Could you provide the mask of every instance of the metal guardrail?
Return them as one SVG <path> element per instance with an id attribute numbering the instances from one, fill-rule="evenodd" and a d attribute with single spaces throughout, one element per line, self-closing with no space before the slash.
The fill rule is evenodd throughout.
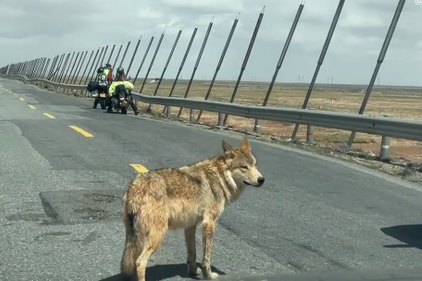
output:
<path id="1" fill-rule="evenodd" d="M 340 129 L 391 137 L 418 141 L 422 141 L 422 122 L 417 120 L 355 114 L 304 109 L 295 109 L 282 107 L 260 106 L 251 106 L 232 103 L 188 99 L 171 97 L 153 96 L 131 92 L 135 99 L 145 103 L 147 103 L 201 110 L 250 118 L 264 120 L 268 120 L 294 124 L 296 123 L 321 127 Z M 27 83 L 39 82 L 58 88 L 78 90 L 85 90 L 87 86 L 55 83 L 45 79 L 35 78 L 29 78 L 22 76 L 0 75 L 0 77 L 20 80 Z"/>

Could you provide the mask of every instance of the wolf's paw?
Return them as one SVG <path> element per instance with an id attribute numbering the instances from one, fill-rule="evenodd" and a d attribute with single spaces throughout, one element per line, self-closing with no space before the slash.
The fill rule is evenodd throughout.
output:
<path id="1" fill-rule="evenodd" d="M 189 276 L 194 276 L 192 277 L 200 276 L 202 274 L 202 270 L 196 265 L 196 262 L 192 267 L 190 263 L 188 263 L 188 272 Z"/>
<path id="2" fill-rule="evenodd" d="M 204 280 L 210 280 L 217 279 L 219 276 L 219 274 L 214 272 L 209 272 L 209 274 L 204 274 L 203 277 Z"/>
<path id="3" fill-rule="evenodd" d="M 198 267 L 190 267 L 188 264 L 188 272 L 189 276 L 195 276 L 193 277 L 200 276 L 202 274 L 202 270 Z"/>

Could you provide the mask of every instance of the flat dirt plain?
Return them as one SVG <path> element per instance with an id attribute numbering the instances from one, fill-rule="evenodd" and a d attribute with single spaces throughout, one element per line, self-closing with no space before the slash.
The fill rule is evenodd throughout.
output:
<path id="1" fill-rule="evenodd" d="M 374 86 L 372 93 L 364 114 L 377 115 L 385 115 L 400 118 L 422 119 L 422 87 Z M 308 104 L 308 108 L 321 110 L 357 113 L 364 97 L 365 85 L 351 85 L 317 84 L 314 88 Z M 297 108 L 301 107 L 309 85 L 305 83 L 276 83 L 273 88 L 267 105 Z M 241 83 L 234 101 L 236 103 L 252 105 L 261 105 L 268 89 L 269 83 L 259 82 L 246 82 Z M 418 142 L 399 139 L 391 139 L 391 155 L 417 162 L 422 162 L 422 143 Z M 327 147 L 334 147 L 346 144 L 350 135 L 349 131 L 330 129 L 318 127 L 314 129 L 314 140 L 319 145 Z M 261 121 L 261 132 L 272 137 L 283 139 L 290 139 L 295 124 Z M 372 153 L 379 154 L 381 137 L 379 136 L 361 133 L 357 133 L 354 141 L 353 148 Z M 216 81 L 212 90 L 209 100 L 216 101 L 229 101 L 234 89 L 235 81 Z M 226 124 L 231 127 L 248 131 L 253 131 L 254 125 L 254 120 L 230 115 Z M 188 97 L 198 99 L 203 99 L 209 87 L 210 81 L 203 81 L 197 80 L 192 83 Z M 209 112 L 203 112 L 200 123 L 212 125 L 217 125 L 218 114 Z M 163 80 L 157 92 L 157 96 L 168 96 L 173 82 L 169 80 Z M 185 95 L 188 83 L 182 80 L 178 82 L 173 92 L 173 97 L 181 97 Z M 145 84 L 143 92 L 147 94 L 153 94 L 158 83 L 154 82 Z M 297 135 L 298 140 L 306 140 L 306 126 L 301 125 Z M 163 106 L 153 104 L 152 109 L 154 113 L 163 113 Z M 189 110 L 185 108 L 179 118 L 187 120 L 189 116 Z M 139 90 L 142 84 L 142 79 L 135 82 L 135 91 Z M 171 108 L 171 115 L 177 116 L 180 108 Z M 140 108 L 146 108 L 146 104 L 140 103 Z M 198 111 L 194 110 L 195 120 L 198 115 Z"/>

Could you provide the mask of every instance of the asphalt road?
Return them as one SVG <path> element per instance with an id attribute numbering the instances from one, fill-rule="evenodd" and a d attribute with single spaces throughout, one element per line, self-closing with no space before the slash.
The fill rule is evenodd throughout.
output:
<path id="1" fill-rule="evenodd" d="M 99 109 L 94 110 L 90 100 L 45 91 L 17 81 L 0 79 L 0 238 L 0 280 L 40 280 L 44 281 L 87 280 L 116 280 L 124 241 L 123 225 L 120 218 L 121 197 L 136 168 L 154 169 L 159 167 L 185 165 L 220 152 L 222 138 L 235 145 L 241 141 L 237 136 L 170 123 L 156 121 L 130 115 L 108 114 Z M 341 279 L 345 271 L 419 268 L 422 261 L 421 188 L 376 172 L 327 158 L 262 142 L 251 141 L 253 149 L 259 160 L 260 170 L 267 179 L 264 188 L 248 190 L 239 201 L 227 208 L 220 221 L 213 249 L 212 262 L 224 279 L 242 276 L 265 276 L 286 272 L 285 280 L 295 280 L 292 273 L 333 272 Z M 182 232 L 172 232 L 167 235 L 164 244 L 150 262 L 147 274 L 148 280 L 185 279 L 185 248 Z M 201 243 L 199 230 L 197 240 Z"/>

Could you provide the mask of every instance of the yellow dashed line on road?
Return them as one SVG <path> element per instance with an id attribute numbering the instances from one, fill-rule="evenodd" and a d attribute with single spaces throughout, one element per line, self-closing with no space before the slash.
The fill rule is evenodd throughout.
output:
<path id="1" fill-rule="evenodd" d="M 74 125 L 68 127 L 70 127 L 70 128 L 79 133 L 85 137 L 90 138 L 95 137 L 92 134 L 81 128 L 77 126 L 72 126 Z"/>
<path id="2" fill-rule="evenodd" d="M 48 113 L 43 113 L 43 115 L 51 119 L 54 119 L 57 118 L 52 115 Z"/>
<path id="3" fill-rule="evenodd" d="M 148 172 L 148 169 L 144 166 L 140 164 L 128 164 L 133 168 L 139 173 L 144 173 Z"/>
<path id="4" fill-rule="evenodd" d="M 36 107 L 32 105 L 28 105 L 28 107 L 32 109 L 36 109 Z"/>
<path id="5" fill-rule="evenodd" d="M 19 97 L 19 98 L 21 101 L 25 101 L 23 98 Z"/>

